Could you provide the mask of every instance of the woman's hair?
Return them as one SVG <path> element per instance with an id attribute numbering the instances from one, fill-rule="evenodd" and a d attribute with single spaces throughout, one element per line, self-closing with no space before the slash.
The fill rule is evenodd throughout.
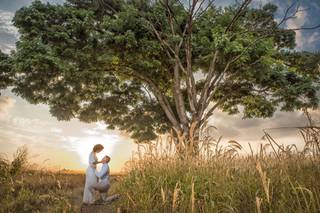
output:
<path id="1" fill-rule="evenodd" d="M 97 151 L 105 149 L 104 148 L 104 146 L 100 144 L 96 144 L 93 148 L 93 152 L 97 152 Z"/>

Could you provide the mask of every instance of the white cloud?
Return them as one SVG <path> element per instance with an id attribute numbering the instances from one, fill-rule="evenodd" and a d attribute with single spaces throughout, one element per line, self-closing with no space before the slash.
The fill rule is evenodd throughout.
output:
<path id="1" fill-rule="evenodd" d="M 94 129 L 101 130 L 106 130 L 107 126 L 105 123 L 100 121 L 101 122 L 96 122 L 96 128 Z"/>
<path id="2" fill-rule="evenodd" d="M 320 109 L 316 109 L 318 110 L 310 110 L 309 112 L 311 116 L 312 122 L 315 124 L 320 124 Z"/>
<path id="3" fill-rule="evenodd" d="M 14 40 L 16 40 L 19 38 L 19 34 L 17 28 L 13 26 L 12 20 L 14 16 L 14 12 L 0 10 L 0 31 L 1 39 L 0 46 L 0 50 L 7 54 L 9 54 L 13 49 L 14 51 L 15 47 Z"/>
<path id="4" fill-rule="evenodd" d="M 247 119 L 242 119 L 242 114 L 228 115 L 218 110 L 210 119 L 210 124 L 216 127 L 219 134 L 227 138 L 245 141 L 254 140 L 260 140 L 263 135 L 263 129 L 273 128 L 288 127 L 294 127 L 287 129 L 281 129 L 277 135 L 277 139 L 278 139 L 290 136 L 296 132 L 295 126 L 304 126 L 307 124 L 307 120 L 301 111 L 293 112 L 281 112 L 277 111 L 272 118 L 262 119 L 263 118 Z M 272 130 L 273 132 L 277 132 L 279 130 Z"/>
<path id="5" fill-rule="evenodd" d="M 42 132 L 41 133 L 50 131 L 50 123 L 43 120 L 37 119 L 33 119 L 24 117 L 20 117 L 16 116 L 17 117 L 12 117 L 10 120 L 10 125 L 12 125 L 12 127 L 22 130 L 30 132 L 38 133 Z"/>
<path id="6" fill-rule="evenodd" d="M 0 97 L 0 121 L 4 121 L 8 119 L 9 117 L 9 113 L 10 109 L 14 107 L 16 101 L 12 98 L 7 96 L 2 96 L 4 97 Z"/>
<path id="7" fill-rule="evenodd" d="M 7 54 L 11 54 L 9 53 L 13 50 L 15 50 L 15 45 L 11 44 L 8 44 L 0 43 L 0 49 L 3 53 Z"/>
<path id="8" fill-rule="evenodd" d="M 100 135 L 101 133 L 102 132 L 95 130 L 97 129 L 86 129 L 88 130 L 84 130 L 84 133 L 87 135 Z"/>
<path id="9" fill-rule="evenodd" d="M 306 39 L 306 46 L 310 47 L 311 49 L 318 41 L 319 43 L 320 33 L 318 32 L 313 32 L 310 37 Z"/>
<path id="10" fill-rule="evenodd" d="M 100 121 L 93 124 L 96 126 L 88 128 L 83 130 L 83 132 L 87 137 L 87 135 L 92 136 L 102 136 L 104 135 L 108 132 L 112 133 L 112 129 L 111 131 L 107 129 L 107 126 L 104 122 Z"/>
<path id="11" fill-rule="evenodd" d="M 301 11 L 296 14 L 296 18 L 292 19 L 289 19 L 287 22 L 287 28 L 290 29 L 296 29 L 301 27 L 308 21 L 307 14 L 306 10 L 303 8 L 300 9 L 303 11 Z M 301 30 L 295 31 L 296 33 L 296 47 L 298 50 L 302 50 L 304 47 L 305 42 L 305 38 Z"/>
<path id="12" fill-rule="evenodd" d="M 50 132 L 55 133 L 61 133 L 64 131 L 61 129 L 56 127 L 52 127 L 50 130 Z"/>
<path id="13" fill-rule="evenodd" d="M 12 20 L 14 16 L 14 12 L 7 11 L 1 10 L 0 11 L 0 31 L 10 34 L 11 34 L 18 39 L 19 35 L 17 28 L 13 26 Z"/>
<path id="14" fill-rule="evenodd" d="M 242 114 L 228 115 L 218 110 L 210 119 L 209 123 L 218 129 L 210 130 L 210 134 L 213 138 L 217 139 L 222 136 L 221 144 L 226 144 L 227 141 L 231 140 L 235 140 L 243 146 L 243 152 L 251 153 L 248 144 L 249 142 L 255 151 L 260 148 L 260 144 L 265 144 L 269 141 L 261 139 L 264 134 L 263 130 L 266 130 L 278 144 L 289 145 L 295 144 L 300 150 L 305 144 L 298 128 L 297 127 L 307 126 L 307 119 L 301 111 L 291 112 L 283 112 L 277 111 L 272 118 L 263 119 L 259 118 L 251 119 L 242 119 Z M 320 109 L 310 112 L 314 119 L 314 121 L 319 123 Z"/>

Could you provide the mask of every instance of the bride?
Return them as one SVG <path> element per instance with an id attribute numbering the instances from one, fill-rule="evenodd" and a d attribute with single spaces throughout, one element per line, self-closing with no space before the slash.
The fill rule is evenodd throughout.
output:
<path id="1" fill-rule="evenodd" d="M 83 203 L 88 204 L 93 204 L 95 200 L 94 197 L 94 193 L 90 188 L 91 185 L 97 183 L 97 178 L 95 174 L 96 168 L 96 164 L 101 163 L 101 161 L 98 161 L 96 154 L 100 152 L 104 149 L 103 145 L 99 144 L 98 144 L 94 146 L 92 151 L 89 156 L 89 165 L 86 171 L 86 178 L 84 190 L 83 199 Z"/>

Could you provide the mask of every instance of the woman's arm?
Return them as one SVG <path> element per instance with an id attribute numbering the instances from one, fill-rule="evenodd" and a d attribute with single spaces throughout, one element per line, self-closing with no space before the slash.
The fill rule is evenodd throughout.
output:
<path id="1" fill-rule="evenodd" d="M 92 152 L 90 155 L 89 159 L 89 163 L 90 165 L 95 167 L 97 163 L 98 164 L 102 162 L 100 161 L 98 161 L 97 156 L 96 158 L 95 153 Z"/>
<path id="2" fill-rule="evenodd" d="M 97 165 L 96 164 L 102 163 L 102 161 L 96 161 L 91 164 Z"/>

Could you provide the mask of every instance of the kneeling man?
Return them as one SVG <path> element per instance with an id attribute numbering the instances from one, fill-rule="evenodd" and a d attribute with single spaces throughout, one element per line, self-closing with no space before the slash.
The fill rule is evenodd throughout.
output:
<path id="1" fill-rule="evenodd" d="M 91 186 L 91 190 L 96 190 L 100 192 L 101 199 L 104 201 L 107 201 L 107 193 L 110 187 L 110 171 L 108 163 L 109 163 L 111 159 L 110 157 L 106 155 L 102 160 L 102 167 L 100 171 L 96 171 L 95 173 L 98 178 L 99 178 L 99 182 L 96 183 Z"/>

